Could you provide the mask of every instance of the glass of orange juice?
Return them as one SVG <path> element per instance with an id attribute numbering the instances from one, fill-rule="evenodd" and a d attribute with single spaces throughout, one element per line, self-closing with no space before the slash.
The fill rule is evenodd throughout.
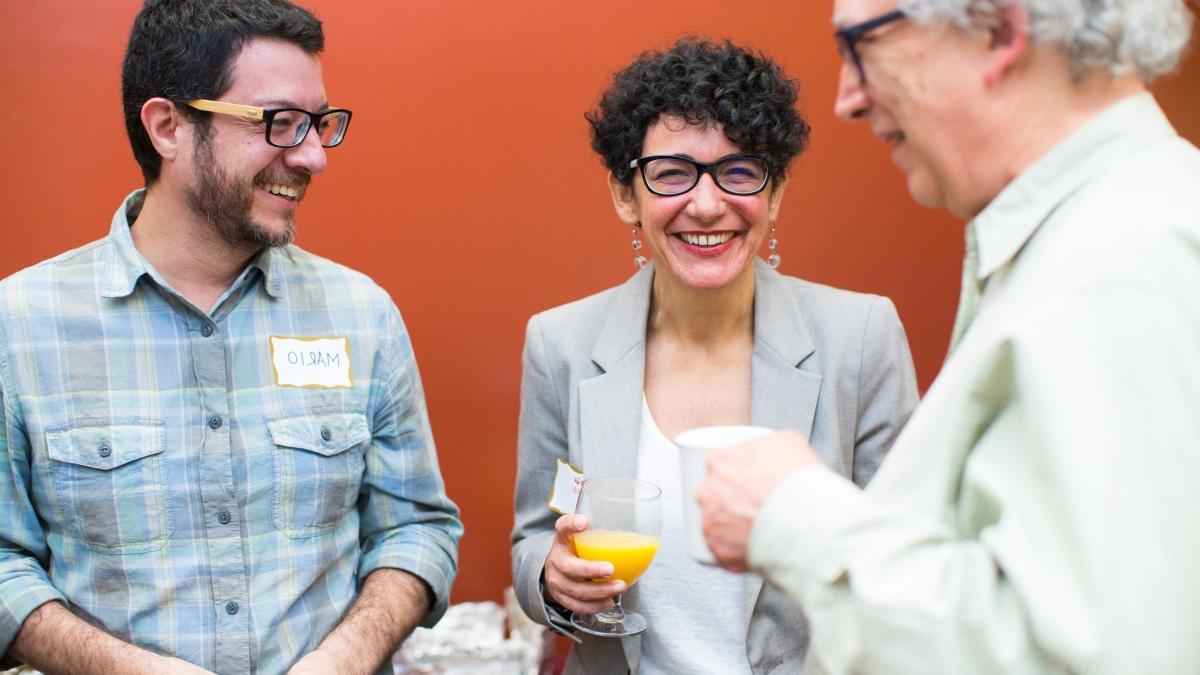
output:
<path id="1" fill-rule="evenodd" d="M 633 585 L 648 568 L 658 549 L 661 526 L 661 489 L 651 483 L 631 478 L 611 477 L 596 477 L 584 481 L 578 499 L 576 512 L 587 516 L 589 529 L 572 536 L 576 555 L 587 560 L 610 562 L 614 568 L 614 575 L 597 581 L 622 580 L 628 586 Z M 621 595 L 614 596 L 614 606 L 607 611 L 591 615 L 573 615 L 571 622 L 576 628 L 588 634 L 607 637 L 619 637 L 638 634 L 646 630 L 648 624 L 642 615 L 622 608 Z"/>

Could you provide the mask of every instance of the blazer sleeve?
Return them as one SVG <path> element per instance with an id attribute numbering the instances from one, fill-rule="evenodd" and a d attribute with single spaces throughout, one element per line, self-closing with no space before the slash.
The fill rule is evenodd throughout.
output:
<path id="1" fill-rule="evenodd" d="M 888 298 L 876 296 L 873 300 L 865 319 L 858 387 L 859 394 L 852 479 L 856 485 L 865 486 L 877 469 L 918 402 L 914 367 L 906 336 L 893 303 Z"/>
<path id="2" fill-rule="evenodd" d="M 549 508 L 547 501 L 554 481 L 558 461 L 568 462 L 566 391 L 559 391 L 552 376 L 539 316 L 535 316 L 528 322 L 524 349 L 518 441 L 518 459 L 511 552 L 515 594 L 524 612 L 533 620 L 565 633 L 570 628 L 559 609 L 547 603 L 542 586 L 542 572 L 554 535 L 554 523 L 559 515 Z"/>

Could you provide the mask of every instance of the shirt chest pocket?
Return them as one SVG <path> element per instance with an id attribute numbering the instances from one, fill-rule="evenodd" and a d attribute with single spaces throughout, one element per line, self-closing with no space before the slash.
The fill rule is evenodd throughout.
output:
<path id="1" fill-rule="evenodd" d="M 165 426 L 161 420 L 143 418 L 76 419 L 47 429 L 46 440 L 55 495 L 62 513 L 64 530 L 94 550 L 109 553 L 138 553 L 159 549 L 171 537 L 174 528 L 163 484 L 161 457 L 164 448 Z"/>
<path id="2" fill-rule="evenodd" d="M 364 467 L 364 445 L 371 436 L 363 413 L 328 412 L 269 419 L 267 425 L 273 443 L 274 487 L 272 514 L 274 527 L 294 538 L 311 537 L 342 522 L 358 498 Z"/>

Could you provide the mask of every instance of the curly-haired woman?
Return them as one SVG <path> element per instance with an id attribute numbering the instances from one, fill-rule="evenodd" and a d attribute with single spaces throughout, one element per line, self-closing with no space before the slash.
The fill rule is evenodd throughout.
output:
<path id="1" fill-rule="evenodd" d="M 609 563 L 583 560 L 573 553 L 570 536 L 587 527 L 583 516 L 559 516 L 547 506 L 560 460 L 589 475 L 640 477 L 663 488 L 663 537 L 654 564 L 623 601 L 648 619 L 648 631 L 632 638 L 581 637 L 568 659 L 567 673 L 799 673 L 807 641 L 807 628 L 797 608 L 754 575 L 738 576 L 692 561 L 682 542 L 682 503 L 677 448 L 668 440 L 685 429 L 702 426 L 750 424 L 803 431 L 830 466 L 865 485 L 917 401 L 911 358 L 895 309 L 886 298 L 838 290 L 778 274 L 775 230 L 790 161 L 803 149 L 809 129 L 795 110 L 797 87 L 772 60 L 733 44 L 685 38 L 666 51 L 646 53 L 619 73 L 589 119 L 595 148 L 610 171 L 609 183 L 617 216 L 632 228 L 637 272 L 622 285 L 531 318 L 525 344 L 513 552 L 515 587 L 524 610 L 534 619 L 560 629 L 568 612 L 593 613 L 607 608 L 625 588 L 622 581 L 593 582 L 612 573 Z M 770 264 L 756 257 L 766 243 Z"/>

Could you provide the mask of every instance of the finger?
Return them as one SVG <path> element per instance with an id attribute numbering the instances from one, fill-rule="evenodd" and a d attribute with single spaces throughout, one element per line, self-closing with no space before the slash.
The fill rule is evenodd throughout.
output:
<path id="1" fill-rule="evenodd" d="M 570 535 L 587 530 L 587 517 L 579 514 L 565 514 L 556 520 L 555 525 L 556 538 L 565 544 L 569 541 Z"/>
<path id="2" fill-rule="evenodd" d="M 547 591 L 558 603 L 576 612 L 592 613 L 606 609 L 612 606 L 612 598 L 626 590 L 623 582 L 610 582 L 600 583 L 578 582 L 567 580 L 552 580 L 547 577 Z"/>
<path id="3" fill-rule="evenodd" d="M 613 607 L 614 603 L 611 599 L 607 599 L 597 602 L 584 602 L 566 598 L 557 600 L 565 608 L 577 614 L 596 614 L 607 610 Z"/>
<path id="4" fill-rule="evenodd" d="M 561 548 L 556 550 L 552 550 L 545 566 L 545 572 L 548 578 L 553 576 L 579 583 L 590 583 L 594 580 L 605 580 L 612 576 L 615 571 L 611 563 L 604 561 L 591 561 L 579 558 Z"/>
<path id="5" fill-rule="evenodd" d="M 593 561 L 580 558 L 566 551 L 561 551 L 554 556 L 551 565 L 565 576 L 578 579 L 605 579 L 612 576 L 615 572 L 613 565 L 606 561 Z"/>
<path id="6" fill-rule="evenodd" d="M 710 544 L 710 549 L 713 550 L 714 558 L 719 566 L 728 571 L 740 573 L 749 571 L 745 561 L 733 551 L 722 547 L 712 548 Z"/>
<path id="7" fill-rule="evenodd" d="M 616 580 L 604 582 L 594 582 L 582 577 L 575 577 L 566 575 L 553 565 L 547 565 L 544 578 L 547 589 L 554 598 L 566 606 L 564 599 L 568 599 L 576 603 L 603 602 L 615 595 L 625 592 L 626 586 L 623 581 Z"/>
<path id="8" fill-rule="evenodd" d="M 626 586 L 621 581 L 593 582 L 563 578 L 558 580 L 550 586 L 561 594 L 578 602 L 601 602 L 627 591 Z"/>

